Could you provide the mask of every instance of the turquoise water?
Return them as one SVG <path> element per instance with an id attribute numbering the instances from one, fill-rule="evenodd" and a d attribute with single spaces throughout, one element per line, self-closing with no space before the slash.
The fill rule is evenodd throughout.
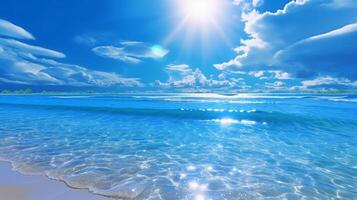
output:
<path id="1" fill-rule="evenodd" d="M 25 95 L 0 95 L 0 159 L 13 162 L 15 169 L 23 173 L 45 175 L 50 178 L 63 181 L 71 187 L 88 189 L 94 193 L 119 199 L 211 200 L 222 199 L 232 200 L 243 199 L 357 199 L 357 95 L 319 95 L 244 94 L 238 95 L 192 94 L 144 94 L 126 95 Z"/>

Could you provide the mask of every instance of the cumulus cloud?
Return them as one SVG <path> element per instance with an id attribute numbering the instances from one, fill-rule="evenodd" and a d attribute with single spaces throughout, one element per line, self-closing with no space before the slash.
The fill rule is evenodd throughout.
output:
<path id="1" fill-rule="evenodd" d="M 169 52 L 169 50 L 165 49 L 159 45 L 149 45 L 145 43 L 141 42 L 133 41 L 122 41 L 124 42 L 120 42 L 120 46 L 99 46 L 92 49 L 92 50 L 96 55 L 100 56 L 114 59 L 119 60 L 123 62 L 134 64 L 137 64 L 141 62 L 143 58 L 159 59 L 165 57 Z"/>
<path id="2" fill-rule="evenodd" d="M 346 90 L 353 88 L 353 89 L 357 89 L 357 81 L 352 81 L 346 78 L 339 78 L 328 76 L 324 76 L 322 77 L 317 77 L 316 79 L 301 81 L 301 86 L 297 86 L 293 87 L 293 89 L 298 90 L 314 90 L 319 89 L 319 90 L 323 89 L 327 90 L 336 89 L 348 89 Z"/>
<path id="3" fill-rule="evenodd" d="M 81 66 L 59 62 L 53 59 L 63 58 L 66 56 L 63 53 L 41 47 L 31 45 L 18 41 L 14 39 L 0 38 L 0 82 L 17 84 L 42 85 L 60 85 L 83 86 L 138 86 L 142 84 L 135 78 L 125 78 L 115 73 L 113 73 L 91 70 Z M 28 33 L 28 32 L 17 26 L 13 25 L 19 29 Z"/>
<path id="4" fill-rule="evenodd" d="M 348 77 L 353 79 L 357 78 L 357 59 L 354 54 L 357 50 L 357 41 L 356 21 L 357 23 L 356 1 L 344 0 L 298 0 L 289 2 L 284 8 L 275 12 L 265 12 L 261 13 L 255 9 L 246 12 L 242 15 L 242 19 L 245 24 L 244 32 L 250 37 L 241 41 L 242 45 L 236 48 L 237 56 L 233 59 L 221 64 L 216 64 L 215 67 L 220 70 L 256 71 L 263 70 L 275 70 L 284 71 L 296 77 L 304 78 L 327 75 L 343 77 Z"/>
<path id="5" fill-rule="evenodd" d="M 255 77 L 263 80 L 264 79 L 271 79 L 284 80 L 291 79 L 291 75 L 289 73 L 277 70 L 269 70 L 263 71 L 265 70 L 262 70 L 258 71 L 252 71 L 248 72 L 248 74 Z M 242 72 L 240 73 L 244 73 L 246 72 Z"/>
<path id="6" fill-rule="evenodd" d="M 284 82 L 282 81 L 276 81 L 274 82 L 265 82 L 265 86 L 264 89 L 266 90 L 275 91 L 288 90 L 288 88 L 286 87 Z"/>
<path id="7" fill-rule="evenodd" d="M 33 35 L 22 28 L 8 21 L 1 19 L 0 20 L 0 36 L 5 36 L 20 39 L 35 39 Z"/>
<path id="8" fill-rule="evenodd" d="M 356 54 L 357 48 L 357 24 L 350 24 L 338 29 L 318 35 L 310 37 L 291 46 L 277 53 L 276 57 L 282 65 L 290 66 L 291 70 L 296 71 L 296 75 L 303 78 L 318 75 L 327 75 L 351 78 L 353 79 L 357 79 L 357 58 Z"/>
<path id="9" fill-rule="evenodd" d="M 233 4 L 238 6 L 242 6 L 243 9 L 246 10 L 252 9 L 259 6 L 263 1 L 264 0 L 233 0 Z"/>
<path id="10" fill-rule="evenodd" d="M 198 88 L 231 88 L 237 86 L 237 82 L 232 80 L 222 79 L 224 78 L 218 79 L 213 79 L 212 77 L 208 78 L 203 74 L 201 70 L 197 68 L 193 70 L 191 67 L 185 64 L 178 65 L 168 65 L 165 70 L 168 72 L 169 78 L 167 82 L 155 81 L 155 86 L 170 88 L 191 88 L 189 89 Z"/>

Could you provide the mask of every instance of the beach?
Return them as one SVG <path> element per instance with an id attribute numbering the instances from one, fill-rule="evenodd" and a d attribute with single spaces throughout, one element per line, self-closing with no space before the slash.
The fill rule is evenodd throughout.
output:
<path id="1" fill-rule="evenodd" d="M 107 198 L 89 193 L 87 190 L 83 190 L 73 189 L 67 186 L 62 182 L 49 179 L 47 177 L 38 175 L 24 175 L 12 170 L 11 164 L 6 162 L 0 162 L 0 199 L 3 200 L 65 200 L 78 200 L 82 199 L 89 200 L 106 200 Z"/>

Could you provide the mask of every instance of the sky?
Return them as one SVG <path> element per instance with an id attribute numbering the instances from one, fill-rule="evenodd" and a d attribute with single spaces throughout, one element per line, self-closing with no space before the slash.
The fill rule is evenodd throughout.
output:
<path id="1" fill-rule="evenodd" d="M 60 0 L 36 0 L 30 1 L 12 0 L 1 2 L 0 10 L 0 89 L 22 89 L 29 88 L 36 91 L 48 90 L 61 91 L 97 90 L 120 91 L 222 92 L 293 92 L 342 90 L 357 91 L 357 1 L 353 0 L 104 0 L 100 1 Z"/>

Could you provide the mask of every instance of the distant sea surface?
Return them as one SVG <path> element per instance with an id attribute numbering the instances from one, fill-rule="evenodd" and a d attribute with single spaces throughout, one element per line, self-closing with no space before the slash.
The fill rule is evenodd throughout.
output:
<path id="1" fill-rule="evenodd" d="M 0 95 L 0 159 L 11 162 L 16 170 L 22 173 L 45 175 L 52 179 L 63 181 L 71 187 L 87 189 L 93 193 L 118 199 L 161 200 L 211 200 L 268 199 L 357 199 L 357 95 L 261 94 L 220 95 L 216 94 L 135 94 L 99 95 Z"/>

